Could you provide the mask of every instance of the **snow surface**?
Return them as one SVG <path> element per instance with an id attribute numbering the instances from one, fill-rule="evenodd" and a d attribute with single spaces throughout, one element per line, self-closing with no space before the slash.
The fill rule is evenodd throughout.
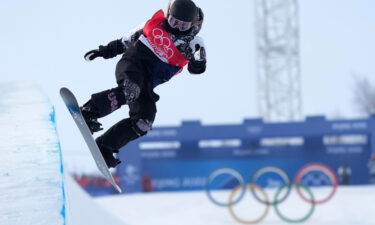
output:
<path id="1" fill-rule="evenodd" d="M 66 176 L 66 180 L 65 185 L 66 189 L 67 209 L 67 225 L 125 225 L 125 223 L 112 214 L 101 207 L 98 203 L 94 202 L 92 198 L 69 176 Z"/>
<path id="2" fill-rule="evenodd" d="M 145 225 L 216 225 L 241 224 L 232 218 L 227 208 L 217 206 L 210 202 L 204 192 L 199 191 L 197 192 L 181 192 L 159 193 L 135 194 L 118 196 L 98 197 L 94 200 L 118 217 L 130 224 Z M 336 194 L 331 201 L 321 205 L 317 205 L 313 214 L 304 224 L 309 225 L 375 225 L 375 186 L 356 186 L 350 187 L 344 186 L 340 186 Z M 297 193 L 292 191 L 289 199 L 280 205 L 280 210 L 287 216 L 296 219 L 308 211 L 309 205 L 298 197 Z M 235 206 L 234 209 L 237 215 L 244 219 L 250 220 L 254 219 L 260 215 L 264 209 L 264 206 L 256 202 L 254 198 L 249 195 L 245 195 L 245 199 L 241 201 L 239 206 Z M 278 217 L 273 208 L 270 208 L 268 216 L 258 224 L 268 225 L 287 224 Z M 322 192 L 327 193 L 327 190 L 321 189 L 312 189 L 315 196 L 319 196 Z M 228 192 L 222 192 L 221 195 L 228 195 Z"/>
<path id="3" fill-rule="evenodd" d="M 8 83 L 0 85 L 0 199 L 0 224 L 5 225 L 24 225 L 28 224 L 39 225 L 50 225 L 65 224 L 63 182 L 60 153 L 60 149 L 54 122 L 54 111 L 48 100 L 43 94 L 40 89 L 30 84 Z"/>

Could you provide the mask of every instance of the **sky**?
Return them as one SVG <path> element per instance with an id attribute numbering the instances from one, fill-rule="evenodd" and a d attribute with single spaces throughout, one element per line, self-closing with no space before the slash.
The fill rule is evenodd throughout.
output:
<path id="1" fill-rule="evenodd" d="M 110 60 L 98 59 L 91 62 L 84 61 L 83 56 L 86 52 L 123 36 L 132 28 L 145 21 L 157 10 L 166 8 L 168 0 L 138 1 L 115 0 L 103 1 L 93 0 L 67 1 L 45 0 L 1 0 L 0 5 L 0 82 L 32 82 L 41 87 L 50 99 L 56 110 L 58 127 L 62 147 L 75 153 L 79 149 L 84 148 L 84 144 L 59 95 L 59 88 L 67 87 L 75 93 L 79 102 L 84 103 L 92 94 L 116 86 L 114 71 L 119 57 Z M 183 120 L 200 120 L 205 124 L 239 123 L 245 118 L 258 117 L 257 109 L 256 90 L 254 2 L 249 0 L 218 1 L 214 5 L 211 1 L 195 0 L 196 4 L 204 10 L 205 20 L 200 36 L 204 38 L 207 49 L 207 70 L 203 75 L 195 76 L 189 75 L 186 71 L 154 90 L 162 97 L 157 104 L 158 110 L 154 126 L 177 125 Z M 315 115 L 324 115 L 330 117 L 356 118 L 361 116 L 356 110 L 353 100 L 353 74 L 357 74 L 375 84 L 375 69 L 373 61 L 375 57 L 375 16 L 373 12 L 375 8 L 375 2 L 370 0 L 316 0 L 312 1 L 300 0 L 299 6 L 301 80 L 302 90 L 303 114 L 308 116 Z M 117 121 L 127 116 L 127 109 L 124 107 L 102 120 L 106 129 Z"/>

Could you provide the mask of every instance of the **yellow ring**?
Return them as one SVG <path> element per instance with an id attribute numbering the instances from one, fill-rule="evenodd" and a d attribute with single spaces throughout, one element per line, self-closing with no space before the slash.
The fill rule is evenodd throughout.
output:
<path id="1" fill-rule="evenodd" d="M 238 217 L 235 213 L 233 209 L 233 199 L 237 191 L 241 188 L 243 188 L 243 186 L 241 184 L 233 189 L 230 196 L 229 197 L 228 204 L 228 208 L 231 215 L 235 220 L 241 223 L 246 224 L 255 224 L 261 222 L 267 215 L 269 211 L 270 206 L 269 204 L 265 204 L 265 210 L 264 212 L 258 219 L 249 221 L 250 220 L 244 220 Z M 269 199 L 267 194 L 264 189 L 259 186 L 255 184 L 247 184 L 246 188 L 247 187 L 251 189 L 254 189 L 259 190 L 264 197 L 267 202 Z"/>

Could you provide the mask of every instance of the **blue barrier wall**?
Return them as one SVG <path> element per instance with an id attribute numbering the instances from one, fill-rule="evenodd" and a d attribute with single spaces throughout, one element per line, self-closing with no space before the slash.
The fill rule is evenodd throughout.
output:
<path id="1" fill-rule="evenodd" d="M 337 173 L 340 166 L 345 165 L 349 166 L 352 172 L 349 184 L 368 184 L 370 178 L 367 163 L 371 152 L 375 153 L 375 115 L 366 119 L 329 121 L 322 117 L 307 117 L 304 122 L 282 123 L 265 123 L 259 119 L 245 119 L 242 124 L 230 125 L 214 125 L 204 126 L 198 121 L 183 122 L 180 127 L 159 127 L 154 129 L 147 135 L 138 139 L 124 147 L 120 152 L 123 163 L 117 169 L 121 182 L 121 187 L 129 192 L 148 191 L 199 190 L 204 188 L 207 176 L 218 168 L 229 167 L 237 170 L 248 180 L 253 173 L 261 167 L 270 165 L 282 168 L 293 178 L 298 170 L 304 165 L 311 162 L 320 162 L 328 165 Z"/>

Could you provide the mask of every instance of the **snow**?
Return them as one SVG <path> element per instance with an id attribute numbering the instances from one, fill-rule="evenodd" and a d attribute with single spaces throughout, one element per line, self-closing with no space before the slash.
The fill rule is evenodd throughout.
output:
<path id="1" fill-rule="evenodd" d="M 145 225 L 216 225 L 241 224 L 232 218 L 227 208 L 217 206 L 210 202 L 204 191 L 196 191 L 194 192 L 179 192 L 159 193 L 133 194 L 118 196 L 110 196 L 97 198 L 94 200 L 121 220 L 126 221 L 130 224 Z M 315 210 L 310 218 L 303 224 L 310 225 L 375 225 L 375 186 L 340 186 L 336 194 L 331 200 L 324 204 L 316 205 Z M 295 191 L 292 191 L 290 197 L 284 202 L 280 204 L 280 211 L 290 218 L 295 219 L 302 217 L 309 209 L 310 205 L 300 199 Z M 238 206 L 234 206 L 235 213 L 240 217 L 247 220 L 252 220 L 259 216 L 263 211 L 265 206 L 257 203 L 251 195 L 247 194 Z M 287 224 L 277 216 L 274 209 L 270 208 L 269 213 L 260 224 L 270 225 Z M 311 188 L 315 196 L 322 196 L 320 192 L 327 193 L 327 190 L 316 188 Z M 223 192 L 219 194 L 228 196 L 229 192 Z"/>
<path id="2" fill-rule="evenodd" d="M 27 224 L 40 225 L 65 224 L 63 182 L 61 166 L 60 149 L 55 127 L 53 115 L 53 109 L 48 100 L 38 88 L 30 84 L 10 83 L 0 85 L 0 193 L 0 224 L 13 225 Z"/>
<path id="3" fill-rule="evenodd" d="M 106 224 L 115 225 L 124 225 L 127 224 L 123 222 L 114 215 L 104 209 L 89 196 L 70 176 L 66 176 L 66 185 L 67 213 L 67 225 L 102 225 Z"/>
<path id="4" fill-rule="evenodd" d="M 55 125 L 54 110 L 48 99 L 38 87 L 32 84 L 16 83 L 2 83 L 0 87 L 0 193 L 0 225 L 7 225 L 84 225 L 101 225 L 105 224 L 118 225 L 124 225 L 124 223 L 103 209 L 68 176 L 64 178 L 59 141 Z"/>

